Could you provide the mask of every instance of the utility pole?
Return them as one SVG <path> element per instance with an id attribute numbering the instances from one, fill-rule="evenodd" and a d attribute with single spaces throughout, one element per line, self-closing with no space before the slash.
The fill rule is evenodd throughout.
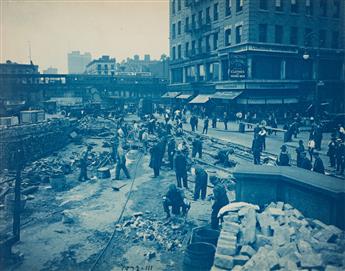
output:
<path id="1" fill-rule="evenodd" d="M 15 187 L 14 191 L 15 193 L 13 217 L 13 232 L 14 240 L 16 241 L 20 241 L 20 224 L 21 202 L 21 172 L 23 165 L 24 159 L 24 155 L 22 147 L 22 144 L 19 144 L 19 147 L 16 152 L 14 156 L 14 161 L 16 164 L 16 172 Z"/>

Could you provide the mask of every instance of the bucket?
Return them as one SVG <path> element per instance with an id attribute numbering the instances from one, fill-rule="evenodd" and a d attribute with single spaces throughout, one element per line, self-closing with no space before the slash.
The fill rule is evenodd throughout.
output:
<path id="1" fill-rule="evenodd" d="M 205 227 L 198 227 L 193 229 L 192 232 L 192 238 L 191 242 L 193 243 L 198 242 L 203 242 L 212 244 L 216 246 L 220 233 L 218 230 L 214 230 L 204 226 Z"/>
<path id="2" fill-rule="evenodd" d="M 106 179 L 111 177 L 110 170 L 108 167 L 102 167 L 98 169 L 97 172 L 97 177 L 100 179 Z"/>
<path id="3" fill-rule="evenodd" d="M 186 271 L 209 271 L 213 265 L 213 264 L 216 248 L 213 244 L 201 242 L 197 242 L 189 245 L 186 249 L 183 261 L 183 270 Z"/>
<path id="4" fill-rule="evenodd" d="M 12 192 L 11 194 L 7 194 L 5 197 L 5 207 L 7 212 L 9 213 L 13 213 L 14 209 L 15 200 L 15 196 Z M 20 210 L 21 212 L 24 211 L 25 205 L 26 205 L 27 197 L 25 195 L 21 195 Z"/>
<path id="5" fill-rule="evenodd" d="M 66 179 L 65 175 L 59 174 L 57 175 L 53 175 L 50 179 L 50 184 L 53 190 L 58 191 L 63 191 L 65 189 L 66 183 Z"/>

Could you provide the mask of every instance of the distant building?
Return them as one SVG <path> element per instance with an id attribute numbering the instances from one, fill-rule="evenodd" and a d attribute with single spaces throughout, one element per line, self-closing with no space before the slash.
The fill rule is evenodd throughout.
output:
<path id="1" fill-rule="evenodd" d="M 85 72 L 85 69 L 88 63 L 90 63 L 92 58 L 90 53 L 87 52 L 83 54 L 80 53 L 80 51 L 73 51 L 70 53 L 68 53 L 68 73 L 71 74 L 81 74 Z"/>
<path id="2" fill-rule="evenodd" d="M 50 67 L 45 70 L 43 70 L 43 74 L 58 74 L 58 69 L 56 68 Z"/>
<path id="3" fill-rule="evenodd" d="M 194 93 L 235 92 L 237 104 L 242 107 L 253 108 L 259 105 L 293 104 L 303 102 L 309 104 L 314 100 L 332 104 L 331 109 L 344 111 L 344 67 L 345 19 L 344 0 L 302 0 L 185 0 L 170 0 L 170 91 L 186 91 Z"/>
<path id="4" fill-rule="evenodd" d="M 100 58 L 95 60 L 94 60 L 87 64 L 85 72 L 88 74 L 101 75 L 115 75 L 115 68 L 116 62 L 115 58 L 110 58 L 109 56 L 105 55 Z"/>
<path id="5" fill-rule="evenodd" d="M 38 65 L 34 65 L 32 62 L 29 64 L 20 64 L 7 60 L 6 63 L 0 63 L 0 74 L 37 74 L 39 73 L 38 69 Z"/>
<path id="6" fill-rule="evenodd" d="M 168 79 L 169 72 L 168 74 L 169 59 L 164 55 L 162 55 L 160 60 L 151 60 L 151 58 L 149 54 L 145 54 L 147 55 L 144 55 L 144 59 L 140 59 L 139 55 L 134 55 L 133 59 L 129 58 L 125 59 L 127 60 L 117 64 L 118 68 L 118 70 L 122 72 L 141 73 L 150 73 L 152 76 L 164 79 Z"/>

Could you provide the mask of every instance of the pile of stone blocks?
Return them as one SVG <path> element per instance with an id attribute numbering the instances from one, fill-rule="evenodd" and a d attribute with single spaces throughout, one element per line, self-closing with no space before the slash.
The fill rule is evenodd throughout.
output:
<path id="1" fill-rule="evenodd" d="M 218 240 L 217 248 L 213 267 L 211 271 L 232 270 L 243 270 L 247 271 L 270 270 L 344 270 L 345 266 L 345 233 L 333 225 L 326 225 L 318 220 L 305 218 L 299 211 L 288 204 L 282 202 L 270 203 L 262 212 L 258 206 L 242 202 L 236 202 L 226 206 L 218 213 L 222 218 L 221 234 Z"/>

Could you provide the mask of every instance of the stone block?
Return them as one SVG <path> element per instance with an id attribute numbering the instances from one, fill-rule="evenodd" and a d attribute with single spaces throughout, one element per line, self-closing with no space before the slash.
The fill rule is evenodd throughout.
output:
<path id="1" fill-rule="evenodd" d="M 236 243 L 225 243 L 221 242 L 220 244 L 218 241 L 216 252 L 217 254 L 224 255 L 232 256 L 236 254 L 237 252 L 237 247 Z"/>
<path id="2" fill-rule="evenodd" d="M 327 225 L 319 220 L 317 219 L 312 219 L 309 224 L 313 227 L 319 229 L 323 229 L 327 228 Z"/>
<path id="3" fill-rule="evenodd" d="M 285 215 L 285 213 L 282 209 L 276 208 L 270 208 L 266 209 L 266 212 L 269 212 L 267 213 L 274 217 L 283 216 Z"/>
<path id="4" fill-rule="evenodd" d="M 220 268 L 215 266 L 214 264 L 211 269 L 211 271 L 227 271 L 227 269 Z"/>
<path id="5" fill-rule="evenodd" d="M 276 227 L 274 230 L 272 242 L 274 246 L 281 246 L 285 244 L 290 242 L 290 234 L 289 227 L 287 226 L 279 226 L 281 227 Z"/>
<path id="6" fill-rule="evenodd" d="M 302 254 L 309 254 L 313 252 L 312 246 L 307 242 L 303 240 L 299 240 L 297 244 L 298 251 Z"/>
<path id="7" fill-rule="evenodd" d="M 256 253 L 256 250 L 252 248 L 252 247 L 248 245 L 245 245 L 241 248 L 240 253 L 241 255 L 245 255 L 251 257 Z"/>
<path id="8" fill-rule="evenodd" d="M 310 254 L 301 254 L 300 263 L 301 263 L 301 267 L 304 268 L 308 269 L 315 268 L 321 268 L 322 266 L 322 259 L 320 254 L 312 253 L 308 253 Z"/>
<path id="9" fill-rule="evenodd" d="M 250 244 L 255 242 L 256 238 L 256 212 L 254 209 L 250 208 L 244 218 L 242 222 L 243 228 L 241 228 L 242 244 Z"/>
<path id="10" fill-rule="evenodd" d="M 228 270 L 232 268 L 234 264 L 233 256 L 227 255 L 216 253 L 214 260 L 214 266 Z"/>
<path id="11" fill-rule="evenodd" d="M 261 227 L 261 232 L 266 236 L 270 236 L 271 234 L 271 230 L 270 226 L 274 221 L 274 220 L 268 213 L 264 212 L 260 214 L 257 214 L 257 220 L 259 223 L 260 229 Z"/>
<path id="12" fill-rule="evenodd" d="M 295 252 L 296 252 L 297 248 L 295 243 L 293 242 L 289 243 L 287 243 L 282 246 L 281 245 L 278 249 L 277 247 L 277 252 L 280 257 L 283 257 L 291 254 Z"/>
<path id="13" fill-rule="evenodd" d="M 284 210 L 289 210 L 293 209 L 293 206 L 287 203 L 285 203 L 283 209 Z"/>
<path id="14" fill-rule="evenodd" d="M 224 216 L 223 219 L 224 222 L 233 222 L 238 223 L 239 221 L 239 217 L 237 212 L 230 212 L 230 213 Z"/>
<path id="15" fill-rule="evenodd" d="M 344 270 L 343 267 L 334 266 L 330 265 L 328 265 L 325 267 L 325 271 L 343 271 Z"/>
<path id="16" fill-rule="evenodd" d="M 338 266 L 342 265 L 342 263 L 344 256 L 343 254 L 335 252 L 324 251 L 321 255 L 322 260 L 324 265 L 334 265 Z"/>
<path id="17" fill-rule="evenodd" d="M 236 243 L 237 241 L 237 236 L 232 233 L 230 233 L 222 231 L 219 237 L 218 242 L 224 242 L 222 241 L 227 242 Z"/>
<path id="18" fill-rule="evenodd" d="M 243 270 L 242 266 L 238 265 L 234 266 L 231 270 L 232 271 L 242 271 Z"/>
<path id="19" fill-rule="evenodd" d="M 288 271 L 292 270 L 298 270 L 297 264 L 293 261 L 292 261 L 289 259 L 285 257 L 279 259 L 279 264 L 281 268 L 285 268 L 283 269 Z"/>
<path id="20" fill-rule="evenodd" d="M 336 227 L 332 228 L 331 228 L 328 227 L 322 230 L 321 230 L 315 234 L 314 235 L 313 237 L 318 240 L 322 242 L 333 242 L 337 239 L 338 231 L 333 231 L 334 228 L 338 229 Z"/>
<path id="21" fill-rule="evenodd" d="M 266 245 L 271 245 L 272 243 L 272 237 L 269 237 L 261 234 L 257 234 L 256 237 L 255 247 L 256 246 L 258 248 L 262 247 Z"/>
<path id="22" fill-rule="evenodd" d="M 340 251 L 340 247 L 336 244 L 334 243 L 330 243 L 322 241 L 320 241 L 312 237 L 310 240 L 310 243 L 313 249 L 317 252 L 327 251 L 331 252 L 335 252 Z"/>
<path id="23" fill-rule="evenodd" d="M 230 222 L 223 222 L 222 225 L 222 231 L 228 232 L 231 233 L 236 234 L 238 233 L 240 229 L 240 225 L 238 223 Z"/>
<path id="24" fill-rule="evenodd" d="M 234 260 L 234 265 L 238 265 L 241 266 L 245 264 L 249 259 L 249 257 L 245 255 L 236 255 L 235 257 L 234 255 L 233 262 Z"/>

